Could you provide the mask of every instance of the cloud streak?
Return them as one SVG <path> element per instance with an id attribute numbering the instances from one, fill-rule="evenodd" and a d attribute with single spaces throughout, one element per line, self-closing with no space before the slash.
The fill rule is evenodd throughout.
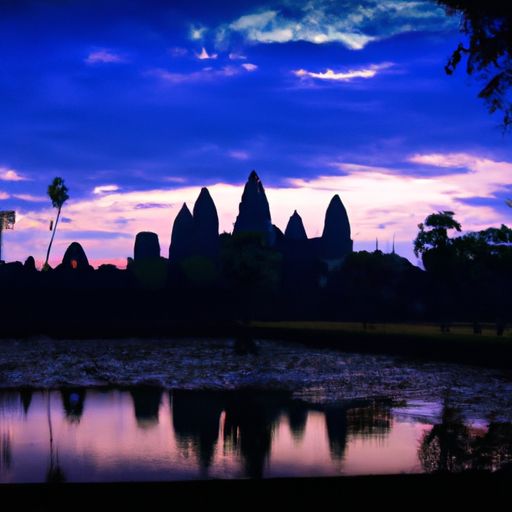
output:
<path id="1" fill-rule="evenodd" d="M 49 201 L 49 198 L 44 196 L 38 196 L 30 194 L 14 194 L 13 197 L 20 200 L 27 202 L 38 203 L 46 202 Z"/>
<path id="2" fill-rule="evenodd" d="M 230 52 L 232 53 L 229 53 L 228 58 L 231 60 L 246 60 L 247 58 L 245 55 L 234 52 Z"/>
<path id="3" fill-rule="evenodd" d="M 232 150 L 228 152 L 228 156 L 236 160 L 240 160 L 242 161 L 249 160 L 250 156 L 250 155 L 247 151 L 241 150 Z"/>
<path id="4" fill-rule="evenodd" d="M 388 69 L 394 65 L 391 63 L 384 63 L 380 64 L 373 64 L 369 66 L 356 69 L 349 69 L 345 71 L 335 71 L 327 68 L 325 72 L 314 72 L 303 69 L 294 70 L 293 74 L 301 79 L 315 79 L 332 82 L 336 81 L 341 82 L 349 82 L 358 79 L 365 79 L 374 78 L 381 70 Z"/>
<path id="5" fill-rule="evenodd" d="M 0 167 L 0 181 L 6 181 L 13 182 L 26 181 L 29 179 L 28 178 L 24 176 L 19 174 L 16 170 L 10 169 L 4 167 Z"/>
<path id="6" fill-rule="evenodd" d="M 120 187 L 118 185 L 112 184 L 110 185 L 104 185 L 96 186 L 93 190 L 93 194 L 98 195 L 104 194 L 118 191 Z"/>
<path id="7" fill-rule="evenodd" d="M 209 66 L 203 68 L 199 70 L 186 73 L 170 71 L 162 68 L 158 68 L 150 70 L 145 73 L 148 76 L 152 76 L 167 84 L 176 84 L 208 82 L 212 82 L 219 79 L 223 79 L 237 76 L 244 72 L 251 72 L 256 70 L 258 66 L 251 64 L 241 64 L 240 66 L 228 65 L 216 68 Z"/>
<path id="8" fill-rule="evenodd" d="M 102 49 L 91 52 L 84 61 L 88 65 L 102 64 L 121 63 L 126 62 L 126 61 L 122 56 L 110 50 L 106 49 Z"/>
<path id="9" fill-rule="evenodd" d="M 401 33 L 415 31 L 438 31 L 457 27 L 457 21 L 448 17 L 442 8 L 434 3 L 426 0 L 369 0 L 365 3 L 357 2 L 334 2 L 327 0 L 313 0 L 293 3 L 283 1 L 277 3 L 276 8 L 248 13 L 217 28 L 217 38 L 220 44 L 233 35 L 240 35 L 248 42 L 265 44 L 304 41 L 316 44 L 322 44 L 335 42 L 340 43 L 350 50 L 361 50 L 371 42 L 381 40 Z"/>

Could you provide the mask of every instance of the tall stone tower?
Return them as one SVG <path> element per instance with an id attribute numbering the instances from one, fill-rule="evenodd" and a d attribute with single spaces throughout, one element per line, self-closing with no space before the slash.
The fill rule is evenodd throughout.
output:
<path id="1" fill-rule="evenodd" d="M 336 194 L 331 200 L 326 212 L 324 227 L 320 245 L 320 254 L 323 259 L 328 260 L 342 260 L 352 252 L 353 244 L 351 238 L 350 224 L 346 210 L 338 194 Z"/>
<path id="2" fill-rule="evenodd" d="M 239 213 L 236 220 L 233 232 L 234 235 L 241 233 L 260 233 L 266 237 L 267 242 L 271 245 L 274 243 L 274 229 L 272 225 L 269 205 L 262 182 L 254 170 L 250 174 L 247 182 L 245 186 L 239 208 Z"/>

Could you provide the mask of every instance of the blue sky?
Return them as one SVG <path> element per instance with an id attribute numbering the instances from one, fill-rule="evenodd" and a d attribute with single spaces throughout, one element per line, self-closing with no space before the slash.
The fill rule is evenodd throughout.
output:
<path id="1" fill-rule="evenodd" d="M 309 236 L 319 236 L 327 203 L 334 193 L 339 193 L 351 218 L 356 250 L 373 247 L 377 236 L 385 249 L 395 235 L 400 252 L 414 261 L 410 244 L 419 222 L 435 209 L 453 209 L 465 228 L 472 229 L 509 222 L 511 210 L 503 204 L 511 190 L 512 156 L 510 137 L 502 134 L 498 116 L 490 116 L 476 96 L 480 85 L 468 79 L 461 68 L 453 77 L 446 76 L 442 67 L 462 36 L 458 33 L 458 19 L 447 16 L 434 2 L 417 0 L 219 2 L 135 0 L 4 0 L 0 5 L 0 208 L 18 210 L 16 230 L 5 235 L 5 258 L 23 260 L 31 253 L 40 261 L 49 237 L 48 223 L 53 214 L 44 193 L 53 176 L 63 176 L 72 195 L 65 207 L 63 228 L 57 234 L 53 261 L 58 261 L 71 240 L 81 241 L 93 262 L 114 261 L 120 264 L 131 254 L 134 236 L 140 229 L 157 231 L 166 256 L 173 220 L 183 201 L 192 204 L 201 185 L 209 186 L 220 213 L 221 228 L 230 232 L 236 215 L 241 188 L 251 169 L 256 169 L 267 188 L 274 222 L 282 229 L 295 208 L 303 216 Z"/>

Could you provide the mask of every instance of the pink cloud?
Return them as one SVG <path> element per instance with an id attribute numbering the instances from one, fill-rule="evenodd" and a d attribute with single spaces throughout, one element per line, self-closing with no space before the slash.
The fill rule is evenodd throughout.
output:
<path id="1" fill-rule="evenodd" d="M 3 167 L 0 167 L 0 180 L 3 181 L 12 181 L 10 182 L 26 181 L 29 179 L 19 174 L 16 170 Z"/>
<path id="2" fill-rule="evenodd" d="M 254 64 L 250 63 L 244 63 L 240 65 L 247 71 L 250 72 L 256 71 L 258 68 L 258 66 Z"/>
<path id="3" fill-rule="evenodd" d="M 87 64 L 113 63 L 120 63 L 125 62 L 125 59 L 120 55 L 109 50 L 105 49 L 102 49 L 91 52 L 84 61 Z"/>
<path id="4" fill-rule="evenodd" d="M 34 203 L 41 202 L 45 202 L 49 201 L 49 198 L 45 196 L 37 196 L 30 194 L 14 194 L 13 197 L 20 200 L 28 202 L 36 202 Z"/>
<path id="5" fill-rule="evenodd" d="M 164 181 L 172 183 L 176 183 L 183 184 L 187 182 L 187 179 L 183 177 L 175 176 L 168 176 L 162 179 Z"/>
<path id="6" fill-rule="evenodd" d="M 153 76 L 168 84 L 177 84 L 193 82 L 210 81 L 220 78 L 231 77 L 239 74 L 239 68 L 232 66 L 225 66 L 221 68 L 206 67 L 198 71 L 187 73 L 181 73 L 173 72 L 160 68 L 150 70 L 146 74 L 150 76 Z"/>
<path id="7" fill-rule="evenodd" d="M 228 57 L 229 57 L 230 60 L 246 60 L 247 58 L 247 57 L 241 54 L 235 52 L 231 52 Z"/>
<path id="8" fill-rule="evenodd" d="M 218 55 L 219 54 L 213 53 L 209 54 L 205 48 L 206 47 L 202 47 L 202 49 L 200 53 L 196 53 L 195 56 L 200 60 L 213 60 L 217 59 Z"/>
<path id="9" fill-rule="evenodd" d="M 229 156 L 234 159 L 245 161 L 243 160 L 247 160 L 251 157 L 247 151 L 239 150 L 233 150 L 228 152 L 228 156 Z"/>

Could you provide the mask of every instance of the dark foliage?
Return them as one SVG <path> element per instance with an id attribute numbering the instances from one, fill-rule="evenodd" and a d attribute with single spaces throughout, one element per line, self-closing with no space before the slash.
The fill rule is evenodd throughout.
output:
<path id="1" fill-rule="evenodd" d="M 466 42 L 459 44 L 450 57 L 445 68 L 446 73 L 451 75 L 465 57 L 467 75 L 474 76 L 485 84 L 480 91 L 478 97 L 484 100 L 490 113 L 500 111 L 503 115 L 503 125 L 506 130 L 512 126 L 512 103 L 511 99 L 512 79 L 512 10 L 509 2 L 502 0 L 437 0 L 438 3 L 446 8 L 448 15 L 461 15 L 461 31 L 467 38 Z"/>

